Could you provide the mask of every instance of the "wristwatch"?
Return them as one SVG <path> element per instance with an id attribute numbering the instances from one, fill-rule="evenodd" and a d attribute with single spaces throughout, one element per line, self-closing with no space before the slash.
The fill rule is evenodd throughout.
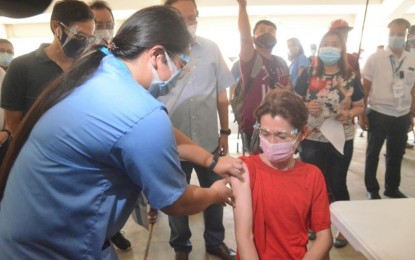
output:
<path id="1" fill-rule="evenodd" d="M 231 134 L 231 130 L 230 129 L 224 130 L 221 129 L 220 132 L 221 135 L 225 135 L 229 136 Z"/>

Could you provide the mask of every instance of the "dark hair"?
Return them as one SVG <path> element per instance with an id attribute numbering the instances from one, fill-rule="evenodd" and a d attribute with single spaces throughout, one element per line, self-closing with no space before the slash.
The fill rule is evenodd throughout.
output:
<path id="1" fill-rule="evenodd" d="M 68 26 L 76 22 L 82 22 L 94 19 L 94 15 L 88 5 L 82 1 L 74 0 L 64 0 L 56 2 L 53 8 L 51 16 L 51 21 L 59 21 Z"/>
<path id="2" fill-rule="evenodd" d="M 14 47 L 12 43 L 8 40 L 6 39 L 0 38 L 0 44 L 7 43 L 5 44 L 10 44 L 14 50 Z"/>
<path id="3" fill-rule="evenodd" d="M 89 7 L 91 10 L 94 9 L 100 10 L 105 9 L 107 9 L 110 13 L 112 17 L 113 22 L 114 21 L 114 17 L 112 11 L 112 10 L 109 6 L 109 5 L 106 1 L 98 0 L 97 0 L 90 3 L 89 2 Z"/>
<path id="4" fill-rule="evenodd" d="M 300 131 L 304 128 L 307 123 L 308 115 L 308 110 L 305 105 L 302 99 L 291 91 L 285 90 L 276 89 L 269 92 L 256 110 L 255 115 L 257 122 L 260 122 L 262 116 L 269 114 L 273 117 L 279 116 L 283 118 L 289 122 L 291 126 L 300 130 Z"/>
<path id="5" fill-rule="evenodd" d="M 166 6 L 153 6 L 138 11 L 125 21 L 113 39 L 114 47 L 112 51 L 113 55 L 124 60 L 131 60 L 136 58 L 146 50 L 157 45 L 162 45 L 168 53 L 183 53 L 189 48 L 191 37 L 182 18 L 174 8 Z M 83 84 L 97 69 L 102 59 L 105 55 L 100 49 L 104 45 L 96 45 L 89 49 L 79 58 L 75 61 L 70 70 L 66 72 L 47 86 L 24 117 L 17 130 L 16 134 L 1 166 L 0 171 L 0 201 L 3 196 L 6 183 L 9 173 L 14 162 L 36 123 L 43 114 L 75 89 Z"/>
<path id="6" fill-rule="evenodd" d="M 341 74 L 343 78 L 347 79 L 351 76 L 352 70 L 352 69 L 348 63 L 347 54 L 346 44 L 344 40 L 344 38 L 342 34 L 339 30 L 331 30 L 333 31 L 328 31 L 322 38 L 320 42 L 319 49 L 321 48 L 321 45 L 325 39 L 329 36 L 334 35 L 338 37 L 340 41 L 341 47 L 341 56 L 339 62 L 338 60 L 338 65 L 340 70 L 340 74 Z M 315 62 L 314 66 L 317 76 L 320 77 L 324 74 L 324 65 L 320 58 L 319 58 L 317 54 L 317 62 Z"/>
<path id="7" fill-rule="evenodd" d="M 253 30 L 253 34 L 255 34 L 255 31 L 259 25 L 263 24 L 265 25 L 272 26 L 275 30 L 277 29 L 276 25 L 272 22 L 268 20 L 262 20 L 258 21 L 255 25 Z"/>
<path id="8" fill-rule="evenodd" d="M 196 0 L 166 0 L 164 4 L 164 5 L 169 6 L 171 6 L 178 2 L 185 1 L 189 1 L 193 3 L 195 5 L 197 17 L 199 15 L 198 8 L 197 10 L 197 5 L 195 1 Z"/>
<path id="9" fill-rule="evenodd" d="M 304 54 L 304 50 L 303 47 L 298 38 L 291 38 L 287 40 L 287 43 L 292 42 L 298 46 L 299 46 L 299 51 L 298 55 L 303 54 Z M 289 56 L 288 59 L 290 61 L 294 60 L 293 57 Z"/>
<path id="10" fill-rule="evenodd" d="M 407 20 L 402 18 L 398 18 L 393 20 L 388 24 L 388 28 L 389 28 L 394 24 L 404 25 L 406 29 L 408 29 L 409 30 L 411 26 L 410 22 Z"/>

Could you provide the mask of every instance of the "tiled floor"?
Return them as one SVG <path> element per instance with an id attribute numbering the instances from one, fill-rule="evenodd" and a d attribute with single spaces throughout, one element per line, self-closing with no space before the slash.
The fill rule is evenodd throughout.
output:
<path id="1" fill-rule="evenodd" d="M 361 200 L 366 199 L 366 191 L 364 185 L 363 175 L 366 140 L 366 132 L 364 138 L 359 137 L 361 131 L 359 129 L 356 134 L 354 154 L 348 175 L 348 187 L 352 200 Z M 163 260 L 168 259 L 174 259 L 174 253 L 168 244 L 170 232 L 167 216 L 160 212 L 159 221 L 155 224 L 149 249 L 149 254 L 147 259 Z M 119 259 L 126 260 L 139 259 L 143 259 L 144 254 L 149 234 L 147 230 L 139 226 L 130 218 L 124 228 L 125 236 L 132 242 L 132 249 L 128 252 L 118 252 Z M 189 256 L 189 259 L 193 260 L 212 259 L 210 260 L 219 259 L 205 253 L 203 235 L 204 224 L 202 215 L 198 214 L 190 217 L 190 226 L 193 234 L 191 239 L 193 246 L 193 250 Z M 415 149 L 407 149 L 403 160 L 401 190 L 403 192 L 411 197 L 415 197 Z M 230 207 L 226 207 L 223 221 L 226 229 L 226 237 L 225 241 L 231 248 L 236 248 L 236 243 L 234 237 L 234 231 L 232 210 Z M 333 248 L 330 252 L 331 259 L 349 259 L 358 260 L 366 258 L 349 245 L 344 248 L 340 249 Z M 384 159 L 381 155 L 378 172 L 378 179 L 382 188 L 384 181 Z M 240 155 L 236 152 L 237 146 L 236 134 L 232 134 L 230 138 L 230 149 L 231 155 L 236 156 Z M 413 143 L 414 138 L 411 132 L 408 142 Z M 197 183 L 197 177 L 193 176 L 192 183 Z M 235 125 L 232 132 L 236 133 Z M 332 232 L 335 233 L 335 227 Z"/>

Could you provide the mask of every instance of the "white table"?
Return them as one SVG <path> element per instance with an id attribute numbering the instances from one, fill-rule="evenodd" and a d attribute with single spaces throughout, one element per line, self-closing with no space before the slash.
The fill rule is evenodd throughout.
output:
<path id="1" fill-rule="evenodd" d="M 332 203 L 330 207 L 331 217 L 332 224 L 345 236 L 354 249 L 360 252 L 369 259 L 384 260 L 398 260 L 415 259 L 415 198 L 409 198 L 405 199 L 389 199 L 373 200 L 341 201 Z"/>

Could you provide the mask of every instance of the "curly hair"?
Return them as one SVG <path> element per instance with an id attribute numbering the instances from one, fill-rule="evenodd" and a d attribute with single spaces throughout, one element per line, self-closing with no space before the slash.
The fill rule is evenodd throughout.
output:
<path id="1" fill-rule="evenodd" d="M 289 122 L 291 126 L 300 130 L 304 128 L 307 123 L 308 115 L 308 111 L 304 103 L 301 98 L 292 92 L 287 90 L 276 89 L 269 92 L 256 110 L 255 115 L 257 122 L 260 122 L 261 117 L 265 115 L 269 114 L 273 117 L 279 116 L 283 118 Z"/>

